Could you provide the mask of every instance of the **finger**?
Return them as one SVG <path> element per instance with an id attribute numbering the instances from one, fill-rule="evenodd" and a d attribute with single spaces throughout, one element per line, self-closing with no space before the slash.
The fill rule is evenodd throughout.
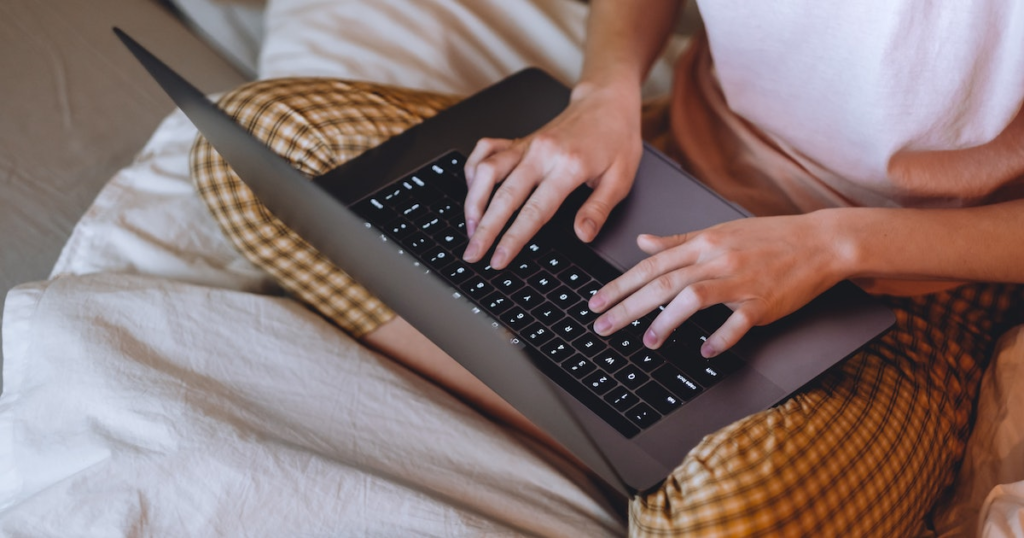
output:
<path id="1" fill-rule="evenodd" d="M 522 148 L 517 146 L 510 146 L 505 150 L 493 154 L 475 166 L 475 178 L 469 185 L 464 207 L 467 229 L 467 235 L 472 236 L 487 207 L 495 185 L 504 180 L 515 168 L 520 163 L 522 156 Z"/>
<path id="2" fill-rule="evenodd" d="M 479 223 L 471 236 L 464 257 L 466 261 L 473 263 L 480 260 L 484 256 L 514 212 L 525 202 L 541 178 L 541 172 L 535 168 L 534 161 L 526 159 L 518 163 L 491 198 L 486 210 L 480 218 Z M 478 182 L 483 182 L 482 178 L 478 178 Z"/>
<path id="3" fill-rule="evenodd" d="M 572 190 L 574 183 L 564 175 L 559 175 L 560 181 L 548 181 L 542 182 L 523 205 L 512 224 L 501 238 L 490 263 L 493 267 L 501 269 L 516 256 L 525 244 L 532 239 L 542 226 L 550 220 L 557 211 L 559 207 Z"/>
<path id="4" fill-rule="evenodd" d="M 728 285 L 722 281 L 700 279 L 689 284 L 678 293 L 666 306 L 650 325 L 643 339 L 645 345 L 653 349 L 660 347 L 674 330 L 700 310 L 722 302 Z"/>
<path id="5" fill-rule="evenodd" d="M 630 177 L 622 173 L 609 171 L 601 179 L 594 191 L 580 209 L 577 214 L 574 227 L 577 237 L 584 242 L 591 242 L 604 225 L 613 208 L 625 198 L 631 188 L 632 182 Z"/>
<path id="6" fill-rule="evenodd" d="M 637 237 L 637 246 L 644 252 L 649 255 L 657 254 L 668 249 L 685 243 L 693 234 L 684 233 L 667 236 L 660 236 L 649 234 L 642 234 Z"/>
<path id="7" fill-rule="evenodd" d="M 622 275 L 604 286 L 590 299 L 588 305 L 594 312 L 602 312 L 610 306 L 616 304 L 651 282 L 667 285 L 670 280 L 657 280 L 663 275 L 669 272 L 691 266 L 696 261 L 698 253 L 682 244 L 679 248 L 668 250 L 642 260 Z"/>
<path id="8" fill-rule="evenodd" d="M 467 186 L 472 183 L 475 177 L 477 166 L 484 160 L 494 154 L 507 149 L 515 142 L 509 139 L 487 138 L 483 138 L 478 141 L 473 150 L 467 159 L 464 168 L 464 172 L 467 182 Z"/>
<path id="9" fill-rule="evenodd" d="M 701 348 L 701 354 L 706 358 L 712 358 L 731 348 L 752 328 L 757 324 L 759 316 L 754 305 L 750 303 L 746 303 L 732 314 L 704 343 Z"/>

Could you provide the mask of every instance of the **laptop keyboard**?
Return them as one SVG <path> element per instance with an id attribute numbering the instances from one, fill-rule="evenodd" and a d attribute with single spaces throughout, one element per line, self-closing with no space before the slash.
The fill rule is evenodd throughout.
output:
<path id="1" fill-rule="evenodd" d="M 606 338 L 593 333 L 592 323 L 597 316 L 587 306 L 590 296 L 621 273 L 577 240 L 567 241 L 549 226 L 544 227 L 505 270 L 495 270 L 487 264 L 491 253 L 475 264 L 468 264 L 460 257 L 468 244 L 462 202 L 467 192 L 462 168 L 466 158 L 453 151 L 415 173 L 401 179 L 361 200 L 352 208 L 418 260 L 429 271 L 435 272 L 494 320 L 494 325 L 509 330 L 511 342 L 532 354 L 540 370 L 629 439 L 708 390 L 743 364 L 734 354 L 726 353 L 708 361 L 698 352 L 708 333 L 703 327 L 717 327 L 727 312 L 710 308 L 677 329 L 659 350 L 651 350 L 642 345 L 642 336 L 654 316 L 653 312 Z"/>

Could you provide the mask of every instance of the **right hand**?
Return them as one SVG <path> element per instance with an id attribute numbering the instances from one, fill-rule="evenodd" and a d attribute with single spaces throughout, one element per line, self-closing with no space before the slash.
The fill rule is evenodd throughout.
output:
<path id="1" fill-rule="evenodd" d="M 515 211 L 520 210 L 515 220 L 498 242 L 489 264 L 496 268 L 504 268 L 551 217 L 571 192 L 584 183 L 595 190 L 578 211 L 574 223 L 575 234 L 584 242 L 592 241 L 606 221 L 611 211 L 630 191 L 642 153 L 640 126 L 641 104 L 640 89 L 626 84 L 598 86 L 580 84 L 573 91 L 569 106 L 552 121 L 534 133 L 522 139 L 480 139 L 464 166 L 468 189 L 465 205 L 466 225 L 470 240 L 464 255 L 466 262 L 474 263 L 481 260 Z"/>

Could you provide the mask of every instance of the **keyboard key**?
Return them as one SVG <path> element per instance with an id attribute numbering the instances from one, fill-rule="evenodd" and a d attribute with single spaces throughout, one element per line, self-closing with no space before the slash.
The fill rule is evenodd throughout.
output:
<path id="1" fill-rule="evenodd" d="M 634 365 L 628 365 L 614 375 L 617 380 L 629 389 L 634 390 L 644 384 L 650 377 Z"/>
<path id="2" fill-rule="evenodd" d="M 416 227 L 424 232 L 428 234 L 432 234 L 446 228 L 448 224 L 439 217 L 430 213 L 426 213 L 414 222 L 416 222 Z"/>
<path id="3" fill-rule="evenodd" d="M 507 325 L 514 330 L 521 330 L 534 323 L 534 319 L 525 311 L 521 308 L 516 307 L 500 316 L 502 321 Z"/>
<path id="4" fill-rule="evenodd" d="M 424 234 L 420 232 L 416 232 L 404 241 L 404 246 L 407 251 L 416 254 L 420 254 L 425 252 L 432 247 L 436 246 L 435 242 Z"/>
<path id="5" fill-rule="evenodd" d="M 439 271 L 441 274 L 451 282 L 458 285 L 464 282 L 472 273 L 465 263 L 460 260 L 456 260 Z"/>
<path id="6" fill-rule="evenodd" d="M 499 292 L 495 292 L 484 299 L 483 303 L 486 309 L 493 314 L 497 315 L 501 314 L 513 306 L 513 304 L 511 300 Z"/>
<path id="7" fill-rule="evenodd" d="M 535 238 L 534 240 L 529 243 L 523 248 L 521 252 L 523 256 L 529 259 L 533 259 L 541 255 L 547 248 L 539 241 Z"/>
<path id="8" fill-rule="evenodd" d="M 555 251 L 551 251 L 540 258 L 539 265 L 545 269 L 553 273 L 558 273 L 568 268 L 569 262 L 559 253 Z"/>
<path id="9" fill-rule="evenodd" d="M 511 271 L 521 278 L 527 278 L 533 275 L 539 268 L 537 264 L 530 260 L 518 260 L 511 264 L 510 267 Z"/>
<path id="10" fill-rule="evenodd" d="M 567 310 L 568 314 L 582 324 L 589 326 L 598 316 L 595 312 L 591 311 L 586 301 L 580 300 L 580 301 Z"/>
<path id="11" fill-rule="evenodd" d="M 653 409 L 644 403 L 640 403 L 635 406 L 626 413 L 627 418 L 641 428 L 647 428 L 657 422 L 661 417 L 661 415 Z"/>
<path id="12" fill-rule="evenodd" d="M 479 276 L 472 276 L 459 287 L 469 297 L 479 300 L 488 295 L 494 290 L 493 286 Z"/>
<path id="13" fill-rule="evenodd" d="M 511 295 L 524 286 L 524 283 L 518 277 L 505 273 L 497 276 L 492 282 L 496 288 L 506 294 Z"/>
<path id="14" fill-rule="evenodd" d="M 667 388 L 670 392 L 683 399 L 683 401 L 688 401 L 692 399 L 702 392 L 702 389 L 688 377 L 671 365 L 666 364 L 654 371 L 653 376 L 656 380 Z"/>
<path id="15" fill-rule="evenodd" d="M 650 382 L 637 390 L 637 394 L 640 398 L 654 407 L 661 414 L 666 415 L 682 406 L 683 402 L 680 398 L 676 397 L 657 383 Z"/>
<path id="16" fill-rule="evenodd" d="M 463 213 L 463 208 L 460 204 L 448 198 L 442 198 L 429 205 L 429 209 L 434 213 L 446 221 Z"/>
<path id="17" fill-rule="evenodd" d="M 620 412 L 625 412 L 632 407 L 640 403 L 640 399 L 635 395 L 624 388 L 619 387 L 604 396 L 604 400 L 610 404 L 615 409 Z"/>
<path id="18" fill-rule="evenodd" d="M 577 290 L 583 286 L 591 282 L 591 277 L 574 265 L 570 264 L 563 272 L 558 275 L 561 281 L 572 288 Z"/>
<path id="19" fill-rule="evenodd" d="M 565 318 L 560 320 L 557 324 L 552 325 L 552 327 L 558 336 L 567 341 L 571 341 L 584 334 L 584 328 L 580 325 L 570 318 Z"/>
<path id="20" fill-rule="evenodd" d="M 630 357 L 630 362 L 636 365 L 646 372 L 651 372 L 665 363 L 663 359 L 654 351 L 644 348 L 640 352 L 636 353 Z"/>
<path id="21" fill-rule="evenodd" d="M 433 234 L 433 238 L 439 244 L 460 257 L 468 241 L 465 237 L 454 228 L 450 226 Z"/>
<path id="22" fill-rule="evenodd" d="M 398 205 L 397 210 L 398 214 L 407 219 L 413 221 L 427 214 L 427 206 L 419 200 L 413 198 L 409 198 L 404 200 Z"/>
<path id="23" fill-rule="evenodd" d="M 605 350 L 594 358 L 594 362 L 607 371 L 614 372 L 625 366 L 627 362 L 625 358 L 612 350 Z"/>
<path id="24" fill-rule="evenodd" d="M 415 231 L 413 225 L 403 218 L 400 217 L 393 220 L 384 227 L 384 231 L 397 241 L 400 241 Z"/>
<path id="25" fill-rule="evenodd" d="M 543 295 L 529 287 L 521 288 L 521 289 L 514 293 L 512 295 L 513 300 L 518 304 L 527 308 L 533 308 L 539 306 L 545 302 Z"/>
<path id="26" fill-rule="evenodd" d="M 531 311 L 536 318 L 551 327 L 553 327 L 560 322 L 563 316 L 562 312 L 547 301 Z"/>
<path id="27" fill-rule="evenodd" d="M 613 349 L 624 355 L 631 355 L 640 350 L 643 346 L 642 341 L 633 335 L 619 331 L 611 336 L 609 342 L 609 346 Z"/>
<path id="28" fill-rule="evenodd" d="M 581 353 L 586 356 L 592 358 L 607 350 L 604 340 L 595 334 L 591 333 L 587 333 L 572 342 L 573 347 L 577 349 Z"/>
<path id="29" fill-rule="evenodd" d="M 549 272 L 542 270 L 531 277 L 527 281 L 533 288 L 545 294 L 556 289 L 559 283 Z"/>
<path id="30" fill-rule="evenodd" d="M 556 362 L 563 362 L 575 353 L 574 349 L 568 344 L 560 340 L 556 339 L 541 347 L 541 350 L 548 358 Z"/>
<path id="31" fill-rule="evenodd" d="M 582 380 L 586 386 L 591 390 L 600 395 L 605 393 L 614 388 L 617 384 L 611 376 L 603 371 L 597 370 Z"/>
<path id="32" fill-rule="evenodd" d="M 572 375 L 578 379 L 596 370 L 596 366 L 592 363 L 584 358 L 578 356 L 567 360 L 561 366 Z"/>
<path id="33" fill-rule="evenodd" d="M 381 228 L 399 215 L 394 210 L 383 204 L 380 200 L 375 197 L 370 197 L 354 205 L 353 210 L 358 214 L 365 218 L 376 227 Z"/>
<path id="34" fill-rule="evenodd" d="M 567 309 L 573 306 L 577 303 L 581 301 L 580 297 L 572 290 L 566 286 L 561 286 L 552 293 L 548 294 L 548 298 L 557 306 L 563 309 Z"/>
<path id="35" fill-rule="evenodd" d="M 523 334 L 527 342 L 529 342 L 539 348 L 540 346 L 554 337 L 553 331 L 539 322 L 538 321 L 525 330 Z"/>

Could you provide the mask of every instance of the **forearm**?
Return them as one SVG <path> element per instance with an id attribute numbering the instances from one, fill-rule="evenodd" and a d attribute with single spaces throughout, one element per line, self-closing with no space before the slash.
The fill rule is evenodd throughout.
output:
<path id="1" fill-rule="evenodd" d="M 827 229 L 834 235 L 838 266 L 843 278 L 864 279 L 894 279 L 944 281 L 1024 282 L 1024 199 L 991 205 L 960 209 L 902 209 L 856 208 L 819 211 Z"/>
<path id="2" fill-rule="evenodd" d="M 649 70 L 662 50 L 673 29 L 682 0 L 593 0 L 589 17 L 583 69 L 579 85 L 614 86 L 630 87 L 638 91 Z"/>

